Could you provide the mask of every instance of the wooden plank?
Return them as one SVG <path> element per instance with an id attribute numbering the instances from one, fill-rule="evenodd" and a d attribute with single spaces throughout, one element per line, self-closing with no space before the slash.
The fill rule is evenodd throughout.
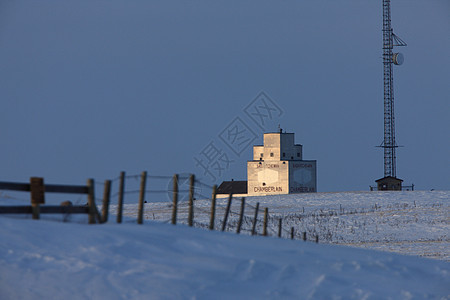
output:
<path id="1" fill-rule="evenodd" d="M 87 206 L 48 206 L 42 205 L 44 206 L 40 206 L 40 213 L 43 214 L 88 214 L 89 212 L 89 207 Z"/>
<path id="2" fill-rule="evenodd" d="M 86 186 L 72 185 L 64 185 L 50 184 L 46 184 L 45 187 L 45 192 L 59 193 L 76 194 L 88 194 L 90 189 Z"/>
<path id="3" fill-rule="evenodd" d="M 0 214 L 31 214 L 32 212 L 32 207 L 30 206 L 0 206 Z"/>
<path id="4" fill-rule="evenodd" d="M 24 191 L 30 191 L 30 184 L 19 183 L 7 182 L 0 182 L 0 190 L 5 190 Z"/>
<path id="5" fill-rule="evenodd" d="M 40 213 L 51 214 L 89 214 L 89 207 L 85 206 L 48 206 L 42 205 L 44 206 L 40 206 Z M 32 206 L 0 206 L 0 214 L 32 214 Z"/>
<path id="6" fill-rule="evenodd" d="M 68 185 L 46 184 L 44 187 L 45 192 L 61 193 L 76 194 L 88 194 L 90 189 L 86 186 Z M 5 182 L 0 182 L 0 190 L 5 190 L 24 191 L 26 192 L 31 190 L 30 184 L 25 183 Z"/>

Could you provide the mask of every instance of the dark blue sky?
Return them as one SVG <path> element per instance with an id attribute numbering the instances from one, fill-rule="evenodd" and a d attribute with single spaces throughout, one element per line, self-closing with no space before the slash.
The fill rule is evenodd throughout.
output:
<path id="1" fill-rule="evenodd" d="M 296 142 L 304 145 L 304 159 L 318 160 L 318 190 L 322 192 L 365 190 L 383 175 L 383 151 L 374 147 L 383 141 L 382 22 L 381 0 L 303 1 L 98 1 L 83 0 L 73 1 L 0 1 L 0 160 L 2 181 L 28 181 L 30 176 L 43 176 L 47 182 L 82 184 L 90 177 L 100 180 L 117 177 L 120 171 L 137 174 L 144 170 L 153 175 L 171 175 L 175 173 L 195 173 L 206 182 L 246 178 L 246 161 L 252 159 L 252 149 L 244 143 L 262 144 L 262 131 L 276 131 L 279 124 L 289 132 L 296 132 Z M 398 48 L 405 56 L 405 64 L 394 69 L 397 142 L 405 147 L 398 149 L 397 174 L 407 184 L 414 183 L 417 189 L 450 189 L 450 2 L 446 0 L 392 0 L 393 31 L 409 44 L 407 48 Z M 261 129 L 244 110 L 263 91 L 280 109 Z M 211 145 L 232 162 L 219 172 L 211 160 L 210 170 L 215 172 L 215 181 L 195 162 L 207 153 L 214 159 Z M 230 132 L 244 125 L 258 137 L 249 134 L 240 140 L 238 152 L 225 145 Z"/>

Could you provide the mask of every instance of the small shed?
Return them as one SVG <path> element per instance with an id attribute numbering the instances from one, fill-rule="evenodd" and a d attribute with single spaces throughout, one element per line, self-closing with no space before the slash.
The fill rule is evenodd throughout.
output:
<path id="1" fill-rule="evenodd" d="M 389 176 L 376 180 L 377 186 L 377 190 L 380 191 L 401 191 L 402 189 L 402 184 L 403 180 L 395 177 Z"/>

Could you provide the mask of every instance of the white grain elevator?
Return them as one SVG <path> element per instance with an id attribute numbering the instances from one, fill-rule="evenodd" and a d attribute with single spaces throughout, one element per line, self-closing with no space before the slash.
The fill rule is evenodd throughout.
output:
<path id="1" fill-rule="evenodd" d="M 317 160 L 303 160 L 302 145 L 294 143 L 294 133 L 286 133 L 281 130 L 278 132 L 264 134 L 264 143 L 253 147 L 253 160 L 247 162 L 247 191 L 249 196 L 283 194 L 313 192 L 317 192 L 317 173 L 316 168 L 317 164 Z"/>

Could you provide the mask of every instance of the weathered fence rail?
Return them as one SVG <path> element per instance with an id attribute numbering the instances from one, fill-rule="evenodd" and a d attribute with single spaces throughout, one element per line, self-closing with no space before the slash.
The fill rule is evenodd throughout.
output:
<path id="1" fill-rule="evenodd" d="M 89 214 L 89 206 L 40 206 L 40 214 Z M 33 214 L 32 206 L 25 206 L 0 206 L 0 214 Z"/>
<path id="2" fill-rule="evenodd" d="M 69 185 L 45 184 L 44 187 L 44 192 L 60 193 L 73 194 L 89 194 L 89 186 Z M 24 183 L 4 182 L 0 182 L 0 190 L 11 190 L 18 191 L 31 192 L 31 184 Z"/>
<path id="3" fill-rule="evenodd" d="M 31 206 L 0 206 L 0 214 L 32 214 L 32 219 L 39 219 L 41 214 L 88 214 L 89 218 L 89 224 L 93 224 L 97 221 L 100 223 L 104 221 L 108 214 L 104 212 L 103 216 L 100 215 L 95 204 L 95 198 L 94 179 L 87 179 L 87 186 L 74 185 L 44 184 L 44 179 L 40 177 L 30 177 L 30 183 L 0 182 L 0 190 L 8 190 L 26 192 L 30 192 L 31 196 Z M 45 193 L 81 194 L 87 194 L 88 202 L 87 206 L 81 206 L 69 205 L 63 206 L 41 205 L 45 203 Z M 109 199 L 104 199 L 104 204 L 109 203 Z M 108 185 L 108 180 L 105 185 Z"/>

